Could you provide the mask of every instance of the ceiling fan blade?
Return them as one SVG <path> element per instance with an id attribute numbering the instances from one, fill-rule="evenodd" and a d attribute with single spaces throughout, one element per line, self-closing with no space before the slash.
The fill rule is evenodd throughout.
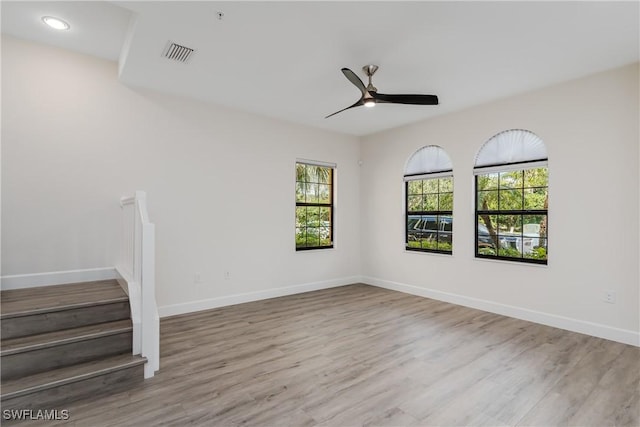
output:
<path id="1" fill-rule="evenodd" d="M 362 97 L 359 101 L 350 106 L 331 114 L 325 117 L 325 119 L 335 115 L 346 110 L 363 105 L 364 105 L 363 99 Z"/>
<path id="2" fill-rule="evenodd" d="M 409 104 L 416 105 L 438 105 L 438 97 L 435 95 L 404 94 L 383 94 L 374 92 L 370 92 L 373 97 L 378 101 L 384 103 Z"/>
<path id="3" fill-rule="evenodd" d="M 364 95 L 366 91 L 366 88 L 364 84 L 355 73 L 351 70 L 347 68 L 342 68 L 341 70 L 347 79 L 353 84 L 361 91 L 362 95 Z"/>

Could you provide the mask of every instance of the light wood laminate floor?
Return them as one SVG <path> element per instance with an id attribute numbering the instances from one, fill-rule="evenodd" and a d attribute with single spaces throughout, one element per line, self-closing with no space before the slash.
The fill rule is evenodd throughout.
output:
<path id="1" fill-rule="evenodd" d="M 132 391 L 69 405 L 71 425 L 90 426 L 202 425 L 207 426 L 358 426 L 362 425 L 427 426 L 461 425 L 478 426 L 522 425 L 640 426 L 640 348 L 440 302 L 364 285 L 352 285 L 163 319 L 161 325 L 161 372 Z"/>

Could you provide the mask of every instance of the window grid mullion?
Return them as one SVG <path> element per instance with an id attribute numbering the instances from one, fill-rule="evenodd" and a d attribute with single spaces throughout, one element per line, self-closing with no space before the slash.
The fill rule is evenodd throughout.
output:
<path id="1" fill-rule="evenodd" d="M 519 210 L 514 210 L 500 211 L 494 210 L 492 211 L 476 211 L 477 215 L 487 215 L 496 216 L 501 215 L 506 216 L 504 215 L 519 216 L 541 216 L 548 215 L 548 210 L 537 210 L 533 211 Z"/>
<path id="2" fill-rule="evenodd" d="M 430 179 L 436 179 L 436 192 L 428 192 L 425 187 L 427 179 L 409 181 L 405 181 L 405 245 L 407 250 L 437 253 L 451 254 L 452 250 L 441 249 L 440 244 L 441 235 L 445 235 L 444 230 L 440 230 L 441 226 L 441 216 L 453 216 L 452 210 L 440 210 L 441 206 L 441 194 L 449 194 L 453 195 L 453 191 L 442 193 L 442 183 L 440 177 L 436 178 L 435 177 Z M 409 247 L 409 222 L 410 216 L 430 216 L 434 217 L 435 226 L 435 230 L 430 230 L 430 234 L 435 236 L 435 249 L 431 248 L 424 248 L 421 243 L 419 248 L 413 247 Z M 429 196 L 435 197 L 436 203 L 436 210 L 427 210 L 413 211 L 409 210 L 409 199 L 410 195 L 420 197 L 422 207 L 424 208 L 425 199 Z M 420 181 L 420 193 L 409 193 L 409 182 Z M 420 217 L 417 221 L 424 221 Z"/>
<path id="3" fill-rule="evenodd" d="M 479 194 L 482 192 L 489 192 L 493 190 L 479 190 L 479 177 L 484 174 L 475 174 L 475 192 L 474 196 L 476 213 L 475 218 L 476 223 L 475 228 L 475 247 L 476 257 L 541 264 L 547 264 L 547 258 L 540 259 L 525 256 L 524 247 L 524 241 L 525 237 L 524 228 L 524 216 L 542 216 L 548 218 L 548 209 L 524 209 L 526 205 L 525 190 L 548 190 L 548 185 L 544 186 L 525 186 L 525 170 L 520 171 L 522 184 L 516 187 L 512 187 L 502 188 L 502 174 L 498 171 L 497 190 L 497 203 L 498 209 L 492 210 L 491 209 L 485 210 L 479 209 Z M 500 255 L 500 247 L 496 248 L 495 255 L 485 254 L 480 253 L 479 229 L 478 225 L 482 220 L 482 216 L 489 216 L 511 215 L 519 217 L 520 227 L 520 233 L 514 233 L 502 234 L 503 237 L 508 236 L 516 236 L 519 240 L 520 246 L 515 249 L 519 251 L 519 257 Z M 501 209 L 503 204 L 503 191 L 516 190 L 521 191 L 521 205 L 523 209 Z M 547 240 L 548 236 L 545 232 L 544 239 L 544 249 L 547 250 Z M 499 228 L 495 228 L 496 238 L 501 236 Z M 499 221 L 494 226 L 499 227 Z M 539 232 L 537 239 L 541 239 Z"/>
<path id="4" fill-rule="evenodd" d="M 301 207 L 305 207 L 305 214 L 306 222 L 297 228 L 304 229 L 304 246 L 300 246 L 296 245 L 296 250 L 322 249 L 333 248 L 333 242 L 334 216 L 333 189 L 334 185 L 333 178 L 333 167 L 327 166 L 310 165 L 298 162 L 295 165 L 305 167 L 305 172 L 300 180 L 296 179 L 296 183 L 304 183 L 305 193 L 304 202 L 300 202 L 296 200 L 296 208 Z M 314 195 L 319 201 L 320 193 L 320 185 L 328 185 L 329 189 L 329 203 L 319 202 L 307 202 L 308 190 L 308 184 L 317 185 L 317 191 Z M 320 208 L 329 208 L 330 215 L 328 228 L 329 230 L 329 245 L 321 245 L 321 230 L 325 228 L 321 222 Z M 317 175 L 315 179 L 309 179 L 306 169 L 309 167 L 323 168 L 328 169 L 329 177 L 328 183 L 321 183 Z M 318 223 L 316 227 L 309 227 L 308 212 L 309 208 L 318 208 L 319 210 L 317 221 Z M 318 235 L 314 237 L 318 240 L 317 246 L 309 246 L 309 228 L 316 230 Z"/>

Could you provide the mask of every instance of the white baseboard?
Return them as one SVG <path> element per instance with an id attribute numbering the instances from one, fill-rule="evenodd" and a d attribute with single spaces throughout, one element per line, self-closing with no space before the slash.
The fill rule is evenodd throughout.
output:
<path id="1" fill-rule="evenodd" d="M 18 289 L 72 283 L 113 279 L 117 278 L 116 270 L 112 267 L 98 268 L 80 270 L 62 271 L 31 274 L 2 276 L 0 282 L 0 289 L 5 290 Z"/>
<path id="2" fill-rule="evenodd" d="M 290 295 L 358 283 L 362 280 L 360 276 L 351 276 L 342 278 L 285 287 L 274 288 L 261 291 L 237 294 L 208 299 L 177 304 L 173 304 L 159 307 L 158 310 L 161 318 L 227 306 L 232 305 L 260 300 Z"/>
<path id="3" fill-rule="evenodd" d="M 356 283 L 365 283 L 370 285 L 477 309 L 541 324 L 640 347 L 640 332 L 633 331 L 542 312 L 480 299 L 367 276 L 350 276 L 337 279 L 269 289 L 261 291 L 237 294 L 202 300 L 163 306 L 158 309 L 160 317 L 165 317 L 194 312 L 243 303 L 341 286 Z M 114 267 L 5 276 L 1 277 L 0 288 L 6 290 L 91 281 L 115 279 L 120 278 Z"/>
<path id="4" fill-rule="evenodd" d="M 549 326 L 589 335 L 635 346 L 640 347 L 640 333 L 632 330 L 621 329 L 600 324 L 551 314 L 475 298 L 386 280 L 365 276 L 361 278 L 363 283 L 383 288 L 468 307 Z"/>

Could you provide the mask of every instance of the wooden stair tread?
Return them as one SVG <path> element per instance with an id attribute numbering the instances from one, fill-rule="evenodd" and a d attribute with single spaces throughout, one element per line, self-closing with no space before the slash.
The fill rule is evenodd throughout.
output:
<path id="1" fill-rule="evenodd" d="M 35 409 L 45 407 L 55 407 L 90 396 L 113 393 L 135 386 L 143 380 L 146 358 L 132 355 L 133 326 L 130 316 L 129 298 L 116 279 L 0 291 L 0 318 L 2 337 L 0 341 L 0 375 L 2 383 L 0 398 L 3 408 L 16 409 Z"/>
<path id="2" fill-rule="evenodd" d="M 123 369 L 140 365 L 145 363 L 147 359 L 138 355 L 126 354 L 122 354 L 105 358 L 68 367 L 60 368 L 46 372 L 40 373 L 17 379 L 2 382 L 1 401 L 21 396 L 76 382 L 117 371 Z"/>
<path id="3" fill-rule="evenodd" d="M 107 322 L 74 328 L 15 338 L 6 339 L 1 341 L 0 355 L 2 356 L 60 345 L 112 335 L 120 333 L 132 331 L 132 323 L 130 319 L 124 319 L 115 321 Z"/>
<path id="4" fill-rule="evenodd" d="M 0 303 L 1 319 L 64 310 L 81 307 L 105 304 L 122 301 L 127 301 L 128 297 L 116 280 L 103 280 L 98 281 L 68 284 L 1 291 L 1 299 Z"/>

